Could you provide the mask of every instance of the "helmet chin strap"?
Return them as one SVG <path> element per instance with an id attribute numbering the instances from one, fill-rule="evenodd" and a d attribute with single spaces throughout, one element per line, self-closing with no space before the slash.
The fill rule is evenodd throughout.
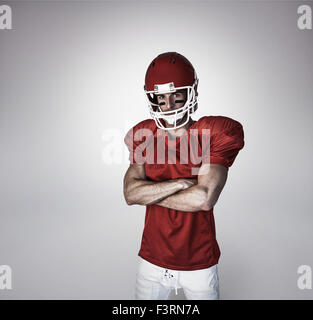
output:
<path id="1" fill-rule="evenodd" d="M 162 117 L 168 124 L 173 125 L 174 125 L 175 121 L 176 118 L 176 123 L 184 117 L 187 111 L 185 111 L 185 112 L 176 116 L 175 114 L 170 116 L 164 116 Z M 159 111 L 162 112 L 161 108 L 158 106 Z"/>
<path id="2" fill-rule="evenodd" d="M 175 115 L 171 116 L 167 116 L 169 117 L 164 119 L 168 124 L 173 125 L 174 125 L 175 121 Z M 183 114 L 176 117 L 176 123 L 183 118 L 186 112 L 184 113 Z"/>

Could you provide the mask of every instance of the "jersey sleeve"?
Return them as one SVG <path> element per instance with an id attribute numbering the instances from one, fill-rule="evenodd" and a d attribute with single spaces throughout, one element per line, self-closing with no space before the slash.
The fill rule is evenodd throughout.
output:
<path id="1" fill-rule="evenodd" d="M 135 163 L 139 164 L 143 164 L 145 163 L 146 151 L 146 143 L 148 139 L 147 138 L 152 134 L 151 130 L 147 127 L 147 121 L 142 121 L 130 129 L 127 133 L 124 138 L 124 142 L 126 145 L 129 151 L 129 160 L 131 164 Z"/>
<path id="2" fill-rule="evenodd" d="M 214 164 L 219 164 L 229 168 L 233 163 L 240 150 L 244 147 L 244 133 L 242 125 L 239 122 L 227 117 L 217 117 L 210 123 L 210 151 L 206 150 L 204 156 L 203 160 L 207 163 Z"/>

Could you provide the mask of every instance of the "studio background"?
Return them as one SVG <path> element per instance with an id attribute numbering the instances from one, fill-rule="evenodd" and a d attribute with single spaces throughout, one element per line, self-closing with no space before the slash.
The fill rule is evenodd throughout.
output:
<path id="1" fill-rule="evenodd" d="M 123 197 L 123 177 L 128 165 L 128 153 L 122 139 L 129 128 L 149 116 L 143 90 L 145 72 L 153 58 L 166 51 L 175 51 L 187 57 L 195 68 L 199 78 L 199 107 L 194 119 L 207 115 L 223 115 L 242 122 L 245 132 L 245 146 L 230 169 L 227 183 L 214 210 L 217 238 L 221 251 L 219 270 L 221 299 L 313 299 L 313 290 L 300 290 L 297 285 L 299 265 L 313 266 L 312 200 L 313 76 L 313 30 L 299 30 L 297 7 L 302 4 L 313 5 L 311 1 L 192 1 L 0 1 L 0 5 L 7 4 L 12 8 L 12 30 L 0 30 L 0 143 L 1 147 L 0 168 L 0 264 L 12 267 L 12 290 L 0 290 L 0 299 L 133 299 L 139 247 L 144 224 L 145 207 L 127 206 Z M 173 299 L 185 299 L 180 289 L 179 296 L 171 295 Z"/>

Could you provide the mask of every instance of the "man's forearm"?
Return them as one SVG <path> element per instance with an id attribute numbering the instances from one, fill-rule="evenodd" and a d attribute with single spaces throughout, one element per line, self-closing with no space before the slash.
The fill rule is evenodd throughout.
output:
<path id="1" fill-rule="evenodd" d="M 205 211 L 209 211 L 213 208 L 217 201 L 219 197 L 221 190 L 220 186 L 212 186 L 209 188 L 203 187 L 199 185 L 194 186 L 176 193 L 162 200 L 155 204 L 165 207 L 176 210 L 190 212 Z"/>
<path id="2" fill-rule="evenodd" d="M 185 187 L 183 181 L 180 179 L 170 180 L 158 182 L 141 179 L 136 179 L 132 183 L 130 187 L 127 192 L 127 202 L 129 205 L 134 204 L 144 205 L 148 205 L 156 203 L 169 196 L 175 193 L 184 189 Z"/>

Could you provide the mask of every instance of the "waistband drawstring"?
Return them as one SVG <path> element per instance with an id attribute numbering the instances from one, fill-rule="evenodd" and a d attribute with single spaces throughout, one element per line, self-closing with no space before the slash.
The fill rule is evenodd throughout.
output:
<path id="1" fill-rule="evenodd" d="M 178 286 L 179 276 L 179 272 L 178 270 L 177 275 L 175 281 L 175 294 L 178 295 Z M 165 271 L 164 277 L 166 277 L 167 279 L 167 277 L 171 278 L 175 276 L 174 275 L 170 273 L 169 272 L 167 268 Z"/>
<path id="2" fill-rule="evenodd" d="M 179 277 L 179 272 L 177 272 L 177 275 L 175 283 L 175 294 L 177 295 L 178 294 L 177 289 Z"/>

